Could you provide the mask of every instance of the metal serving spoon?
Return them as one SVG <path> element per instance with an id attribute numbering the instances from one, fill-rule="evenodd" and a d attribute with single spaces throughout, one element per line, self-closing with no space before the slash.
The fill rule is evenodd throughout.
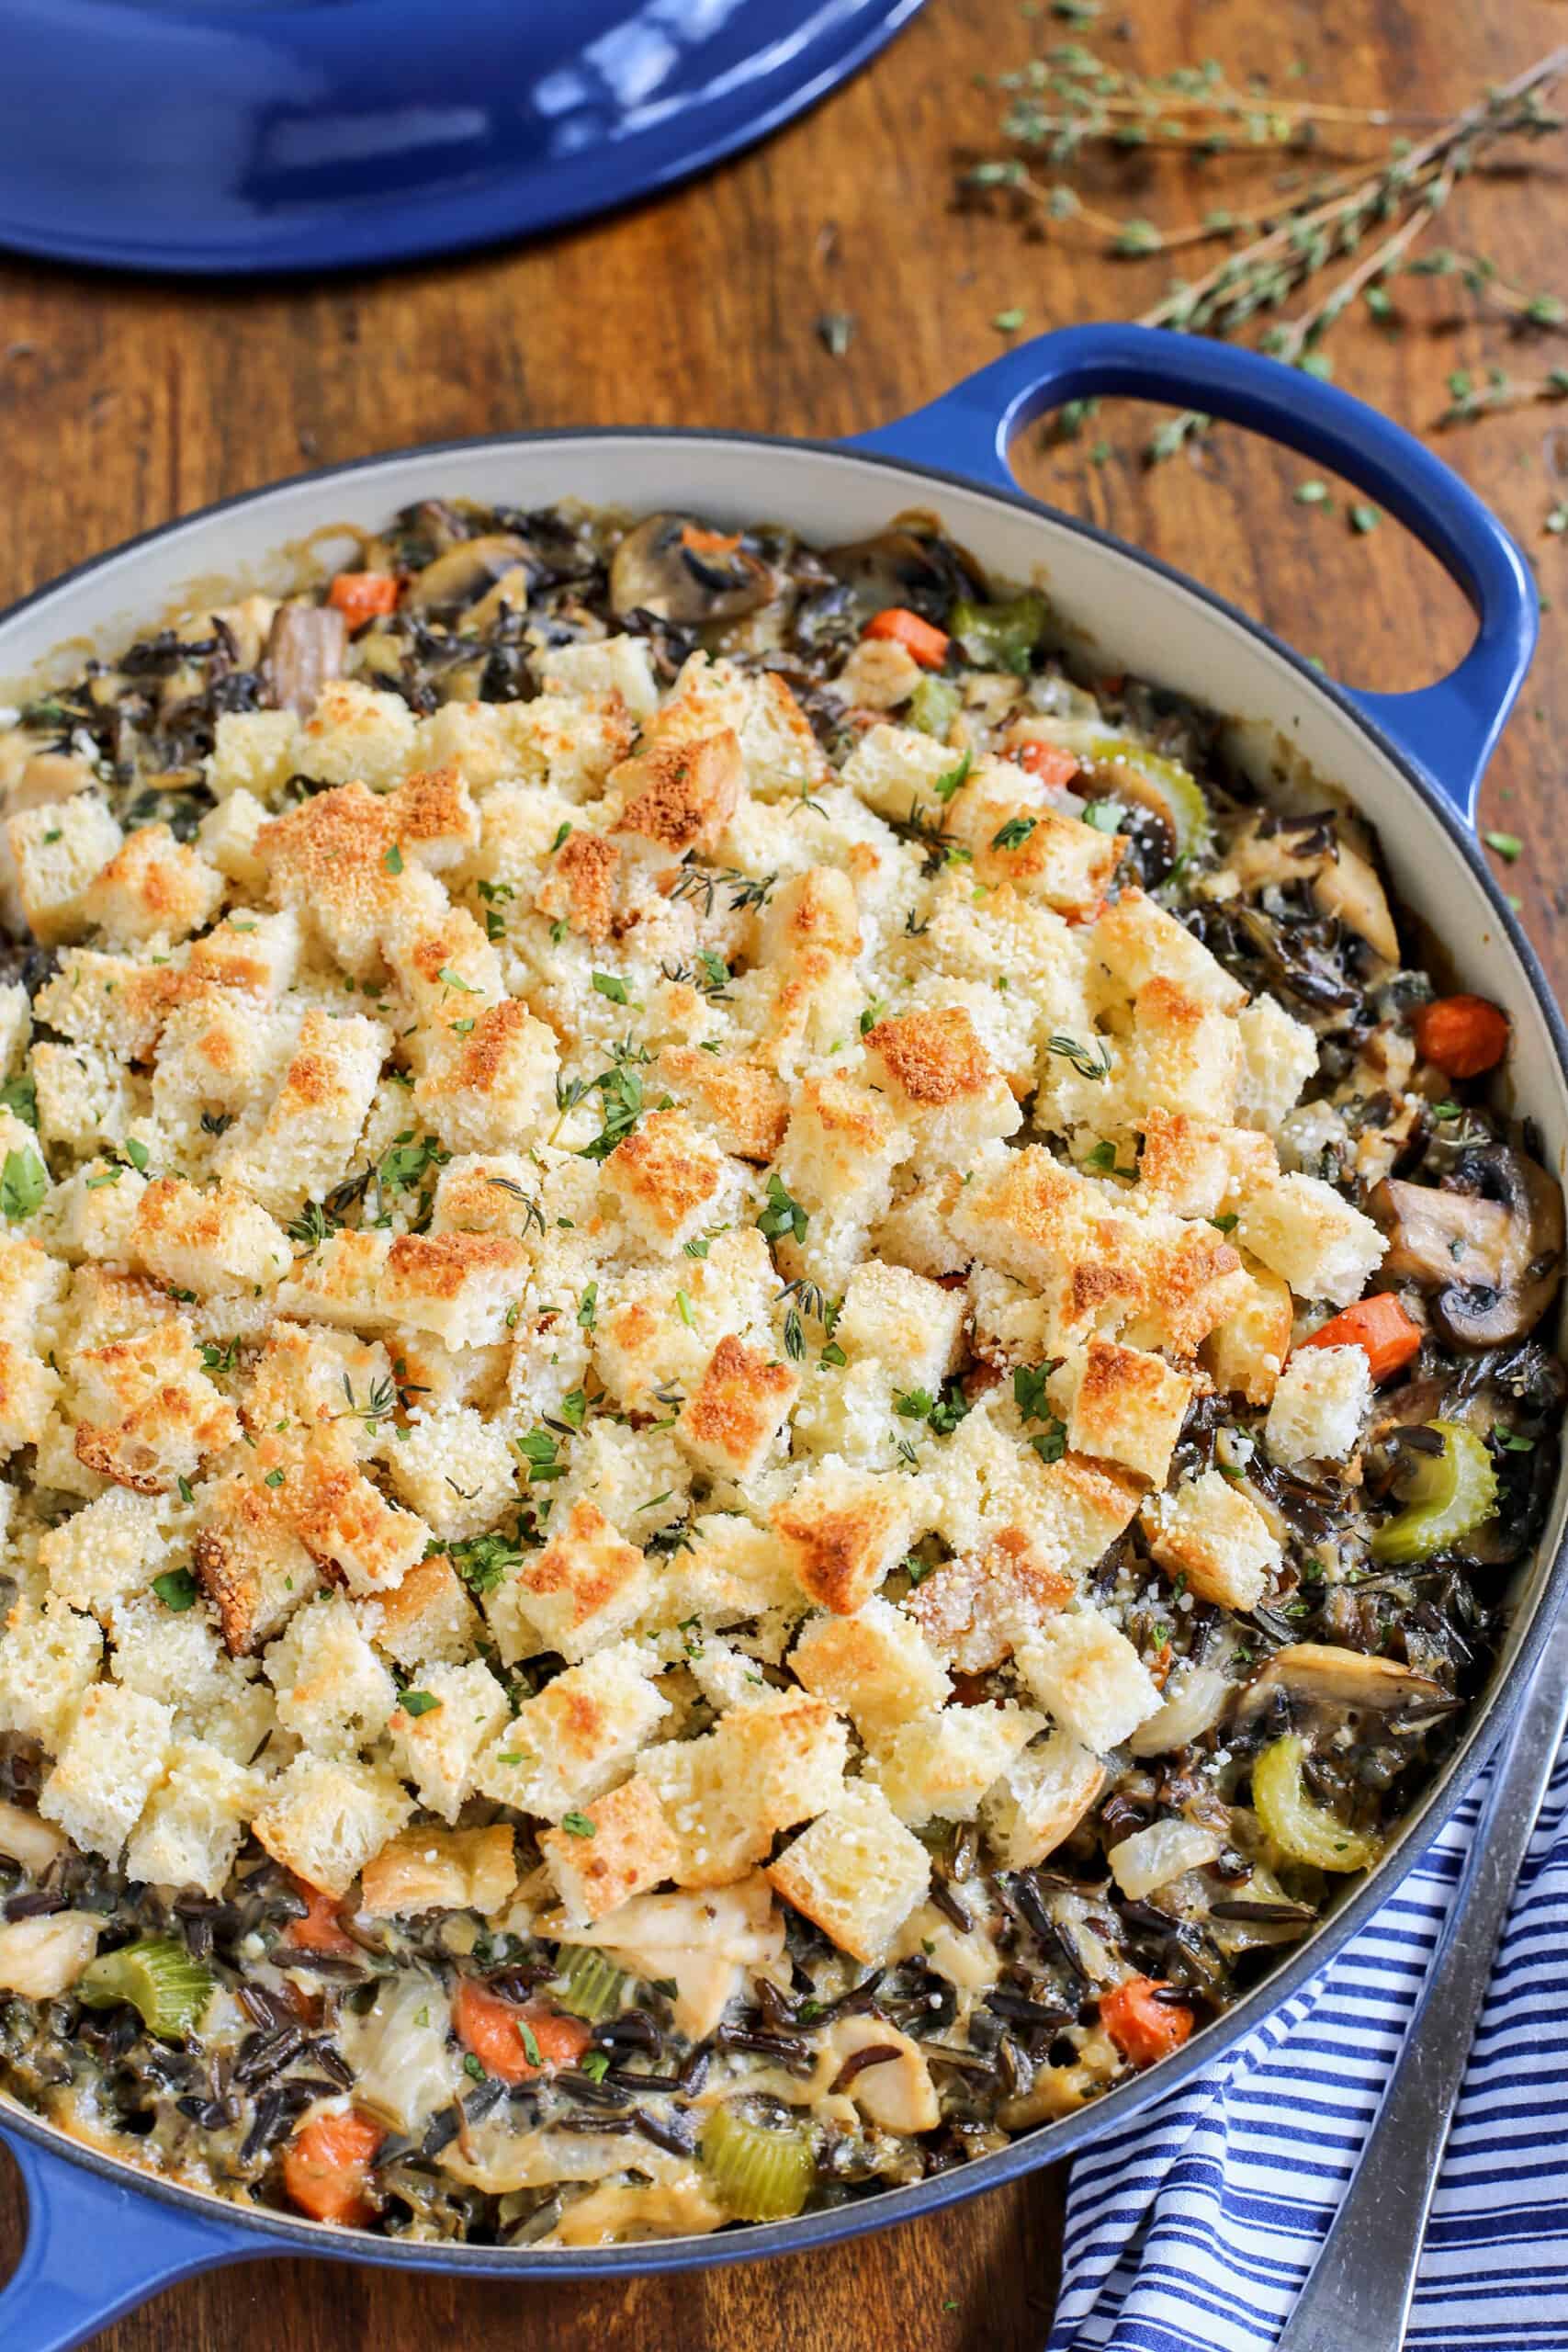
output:
<path id="1" fill-rule="evenodd" d="M 1276 2351 L 1280 2352 L 1399 2352 L 1403 2346 L 1429 2209 L 1503 1925 L 1568 1719 L 1568 1611 L 1560 1612 L 1528 1689 L 1496 1750 L 1492 1781 L 1441 1943 L 1358 2168 Z"/>

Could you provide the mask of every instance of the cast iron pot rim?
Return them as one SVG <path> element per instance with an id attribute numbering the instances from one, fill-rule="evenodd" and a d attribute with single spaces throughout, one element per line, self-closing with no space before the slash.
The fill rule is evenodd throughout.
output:
<path id="1" fill-rule="evenodd" d="M 1399 1884 L 1472 1788 L 1520 1698 L 1568 1588 L 1568 1528 L 1563 1532 L 1517 1653 L 1430 1791 L 1358 1889 L 1286 1961 L 1174 2054 L 1064 2118 L 1032 2129 L 1002 2149 L 905 2188 L 875 2191 L 787 2222 L 732 2226 L 716 2233 L 590 2250 L 448 2245 L 335 2228 L 185 2187 L 89 2147 L 0 2093 L 4 2126 L 120 2188 L 133 2188 L 219 2228 L 227 2222 L 258 2239 L 254 2253 L 288 2251 L 412 2269 L 578 2278 L 647 2275 L 807 2252 L 939 2211 L 1074 2154 L 1173 2094 L 1277 2010 L 1319 1973 Z M 602 426 L 474 435 L 411 446 L 313 469 L 224 498 L 139 534 L 69 570 L 0 612 L 0 635 L 23 613 L 121 557 L 175 535 L 183 528 L 301 486 L 323 484 L 413 459 L 592 441 L 742 446 L 874 466 L 898 477 L 936 483 L 1050 523 L 1152 572 L 1171 588 L 1198 600 L 1289 664 L 1304 689 L 1329 701 L 1366 736 L 1438 821 L 1486 898 L 1529 982 L 1554 1045 L 1557 1079 L 1568 1088 L 1568 1030 L 1534 950 L 1482 856 L 1473 828 L 1352 695 L 1310 664 L 1275 632 L 1178 568 L 1098 526 L 1031 497 L 954 472 L 843 443 L 716 428 Z M 246 2248 L 229 2247 L 227 2259 L 245 2259 Z"/>

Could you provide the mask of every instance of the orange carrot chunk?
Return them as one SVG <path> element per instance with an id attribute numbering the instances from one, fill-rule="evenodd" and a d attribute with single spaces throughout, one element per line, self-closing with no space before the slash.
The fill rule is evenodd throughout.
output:
<path id="1" fill-rule="evenodd" d="M 360 2224 L 370 2219 L 373 2210 L 366 2194 L 369 2165 L 386 2135 L 380 2126 L 356 2109 L 321 2114 L 306 2123 L 293 2140 L 284 2158 L 284 2186 L 292 2202 L 313 2219 L 346 2225 Z"/>
<path id="2" fill-rule="evenodd" d="M 1074 754 L 1061 747 L 1039 741 L 1031 741 L 1023 744 L 1013 755 L 1017 763 L 1050 787 L 1066 786 L 1079 771 L 1079 763 Z"/>
<path id="3" fill-rule="evenodd" d="M 878 612 L 866 625 L 862 634 L 866 639 L 893 640 L 901 643 L 918 663 L 929 669 L 939 669 L 946 659 L 950 639 L 947 634 L 908 608 L 889 607 Z"/>
<path id="4" fill-rule="evenodd" d="M 533 2003 L 518 2004 L 501 1998 L 473 1979 L 461 1979 L 454 2000 L 453 2021 L 459 2039 L 491 2075 L 509 2084 L 519 2084 L 577 2063 L 592 2040 L 592 2028 L 582 2020 Z"/>
<path id="5" fill-rule="evenodd" d="M 1414 1030 L 1418 1054 L 1450 1079 L 1472 1079 L 1495 1067 L 1502 1060 L 1509 1043 L 1510 1024 L 1506 1015 L 1498 1006 L 1473 995 L 1461 994 L 1435 1000 L 1419 1009 L 1415 1017 Z"/>
<path id="6" fill-rule="evenodd" d="M 374 616 L 389 614 L 395 609 L 399 595 L 399 581 L 393 575 L 371 571 L 342 572 L 333 580 L 327 601 L 343 614 L 351 631 Z"/>
<path id="7" fill-rule="evenodd" d="M 1300 1344 L 1303 1348 L 1359 1346 L 1366 1353 L 1374 1381 L 1382 1382 L 1403 1368 L 1418 1353 L 1422 1335 L 1419 1328 L 1391 1293 L 1371 1295 L 1342 1310 Z"/>
<path id="8" fill-rule="evenodd" d="M 1190 2006 L 1157 2000 L 1156 1994 L 1168 1988 L 1163 1980 L 1135 1976 L 1100 1997 L 1100 2020 L 1112 2041 L 1131 2064 L 1142 2070 L 1179 2047 L 1190 2034 L 1194 2018 Z"/>
<path id="9" fill-rule="evenodd" d="M 335 1898 L 295 1877 L 293 1886 L 308 1906 L 305 1916 L 290 1922 L 286 1933 L 286 1941 L 296 1949 L 329 1956 L 354 1957 L 358 1948 L 339 1924 Z"/>

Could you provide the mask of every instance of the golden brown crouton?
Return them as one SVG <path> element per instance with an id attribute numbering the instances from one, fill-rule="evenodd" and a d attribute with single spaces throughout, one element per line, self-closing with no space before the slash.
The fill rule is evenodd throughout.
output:
<path id="1" fill-rule="evenodd" d="M 713 734 L 693 739 L 655 742 L 615 769 L 608 782 L 624 797 L 619 831 L 643 837 L 677 859 L 690 850 L 710 847 L 735 809 L 744 777 L 739 741 L 731 729 L 725 728 Z"/>
<path id="2" fill-rule="evenodd" d="M 722 1338 L 680 1415 L 676 1432 L 685 1451 L 698 1463 L 722 1475 L 740 1479 L 757 1471 L 787 1416 L 800 1385 L 794 1373 L 732 1335 Z"/>
<path id="3" fill-rule="evenodd" d="M 570 1922 L 594 1922 L 674 1874 L 681 1850 L 648 1781 L 635 1776 L 572 1815 L 570 1825 L 541 1832 L 539 1845 L 560 1894 Z"/>
<path id="4" fill-rule="evenodd" d="M 815 1602 L 840 1616 L 859 1610 L 906 1550 L 914 1529 L 915 1512 L 909 1481 L 849 1469 L 829 1463 L 801 1480 L 791 1496 L 773 1511 L 772 1523 L 800 1586 Z"/>
<path id="5" fill-rule="evenodd" d="M 457 1830 L 423 1822 L 391 1838 L 364 1867 L 361 1881 L 361 1909 L 369 1916 L 411 1917 L 434 1910 L 473 1909 L 487 1917 L 498 1912 L 515 1890 L 517 1874 L 513 1854 L 514 1831 L 508 1824 Z"/>
<path id="6" fill-rule="evenodd" d="M 608 1155 L 604 1166 L 604 1182 L 638 1238 L 657 1247 L 678 1248 L 698 1232 L 723 1189 L 726 1174 L 724 1157 L 679 1111 L 654 1112 Z"/>
<path id="7" fill-rule="evenodd" d="M 551 918 L 565 921 L 570 930 L 596 944 L 609 936 L 614 918 L 615 882 L 621 854 L 615 843 L 599 833 L 574 828 L 555 854 L 535 897 L 536 910 Z"/>
<path id="8" fill-rule="evenodd" d="M 593 1502 L 579 1499 L 544 1549 L 529 1557 L 514 1580 L 521 1611 L 536 1626 L 544 1645 L 575 1662 L 621 1634 L 640 1614 L 649 1596 L 649 1572 L 642 1551 L 623 1540 Z"/>
<path id="9" fill-rule="evenodd" d="M 660 1075 L 675 1096 L 706 1119 L 722 1148 L 741 1159 L 763 1164 L 776 1157 L 788 1120 L 788 1092 L 782 1081 L 765 1065 L 739 1055 L 709 1053 L 699 1046 L 671 1046 L 665 1048 L 659 1066 Z"/>
<path id="10" fill-rule="evenodd" d="M 240 1426 L 231 1406 L 206 1376 L 197 1348 L 184 1324 L 172 1317 L 143 1333 L 74 1355 L 71 1367 L 76 1392 L 75 1454 L 80 1462 L 98 1475 L 143 1493 L 163 1493 L 196 1475 L 205 1457 L 234 1441 Z"/>

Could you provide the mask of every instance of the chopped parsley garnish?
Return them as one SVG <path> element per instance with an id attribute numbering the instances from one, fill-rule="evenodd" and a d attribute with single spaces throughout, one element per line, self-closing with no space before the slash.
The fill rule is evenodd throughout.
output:
<path id="1" fill-rule="evenodd" d="M 7 1151 L 0 1173 L 0 1209 L 8 1220 L 15 1221 L 30 1216 L 40 1205 L 48 1190 L 49 1179 L 39 1155 L 28 1147 Z"/>
<path id="2" fill-rule="evenodd" d="M 496 1589 L 524 1560 L 524 1552 L 513 1540 L 497 1532 L 450 1543 L 444 1547 L 453 1566 L 471 1591 L 481 1595 Z"/>
<path id="3" fill-rule="evenodd" d="M 418 1718 L 439 1708 L 442 1702 L 438 1696 L 423 1690 L 410 1690 L 403 1692 L 400 1703 L 403 1712 L 412 1718 Z"/>
<path id="4" fill-rule="evenodd" d="M 1036 828 L 1037 821 L 1034 818 L 1016 817 L 1006 821 L 992 837 L 990 845 L 993 850 L 1012 851 L 1021 847 Z"/>
<path id="5" fill-rule="evenodd" d="M 152 1589 L 163 1604 L 174 1613 L 184 1613 L 192 1608 L 197 1599 L 198 1588 L 191 1569 L 182 1567 L 166 1571 L 153 1578 Z"/>
<path id="6" fill-rule="evenodd" d="M 569 1811 L 562 1817 L 561 1826 L 570 1835 L 581 1838 L 592 1838 L 596 1834 L 596 1825 L 590 1817 L 579 1811 Z"/>
<path id="7" fill-rule="evenodd" d="M 771 1173 L 767 1184 L 767 1204 L 756 1220 L 758 1228 L 768 1240 L 774 1241 L 788 1234 L 797 1243 L 804 1242 L 808 1224 L 808 1214 L 789 1193 L 776 1173 Z"/>
<path id="8" fill-rule="evenodd" d="M 382 862 L 385 871 L 393 876 L 400 875 L 404 869 L 404 862 L 400 846 L 394 841 L 385 851 Z"/>
<path id="9" fill-rule="evenodd" d="M 615 975 L 595 971 L 591 976 L 592 986 L 594 991 L 613 1002 L 624 1005 L 628 1001 L 627 992 L 625 982 Z"/>

